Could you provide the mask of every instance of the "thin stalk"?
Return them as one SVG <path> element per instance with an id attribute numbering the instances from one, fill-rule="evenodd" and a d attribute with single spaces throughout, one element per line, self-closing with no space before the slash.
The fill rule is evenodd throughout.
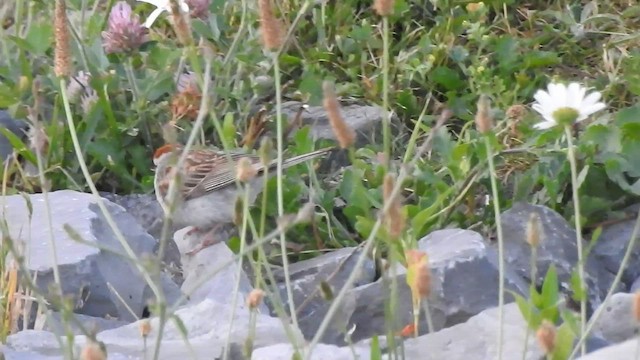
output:
<path id="1" fill-rule="evenodd" d="M 134 102 L 137 102 L 139 99 L 139 92 L 136 81 L 135 80 L 135 75 L 133 69 L 133 62 L 131 57 L 130 56 L 127 62 L 124 67 L 126 72 L 127 78 L 131 86 L 133 97 Z"/>
<path id="2" fill-rule="evenodd" d="M 383 16 L 383 57 L 382 61 L 383 83 L 382 87 L 383 93 L 383 150 L 385 155 L 385 169 L 388 169 L 391 156 L 391 142 L 390 125 L 389 102 L 389 29 L 388 16 Z"/>
<path id="3" fill-rule="evenodd" d="M 565 133 L 567 138 L 568 152 L 568 159 L 570 163 L 572 191 L 574 207 L 574 212 L 576 239 L 576 243 L 578 255 L 578 265 L 579 284 L 580 288 L 579 291 L 581 296 L 580 301 L 580 330 L 581 336 L 584 336 L 586 328 L 586 298 L 584 294 L 584 272 L 583 253 L 582 240 L 581 215 L 579 199 L 579 186 L 577 178 L 577 172 L 576 157 L 573 144 L 573 135 L 571 129 L 571 125 L 565 125 Z M 586 343 L 581 343 L 581 354 L 583 357 L 586 353 Z"/>
<path id="4" fill-rule="evenodd" d="M 38 174 L 41 185 L 42 192 L 46 213 L 47 226 L 49 234 L 48 238 L 49 238 L 52 261 L 53 261 L 53 270 L 55 285 L 56 296 L 59 296 L 61 301 L 63 298 L 62 285 L 58 262 L 56 243 L 54 236 L 52 216 L 48 190 L 46 188 L 46 179 L 44 175 L 44 169 L 41 151 L 39 149 L 35 149 L 38 170 Z M 73 341 L 67 336 L 67 346 L 65 349 L 66 354 L 71 358 L 73 355 Z M 68 308 L 63 305 L 62 310 L 63 314 L 69 314 Z M 65 331 L 69 331 L 67 324 L 63 321 L 63 326 L 65 327 Z"/>
<path id="5" fill-rule="evenodd" d="M 428 298 L 425 298 L 423 304 L 423 309 L 424 311 L 428 329 L 428 333 L 433 333 L 435 329 L 433 323 L 431 314 L 429 306 Z"/>
<path id="6" fill-rule="evenodd" d="M 537 273 L 537 266 L 536 262 L 537 254 L 537 246 L 532 246 L 531 248 L 530 271 L 531 287 L 534 287 L 536 283 Z M 522 360 L 526 360 L 526 356 L 528 349 L 528 340 L 530 333 L 530 327 L 527 322 L 525 336 L 525 341 L 524 345 L 523 350 Z M 530 299 L 529 303 L 533 308 L 533 300 Z"/>
<path id="7" fill-rule="evenodd" d="M 240 256 L 238 261 L 237 270 L 234 288 L 232 295 L 233 296 L 231 312 L 229 316 L 229 327 L 223 353 L 223 360 L 228 360 L 229 350 L 231 342 L 231 336 L 233 328 L 234 319 L 236 314 L 241 277 L 243 272 L 243 262 L 244 256 Z M 250 193 L 250 182 L 247 182 L 245 188 L 243 202 L 243 212 L 242 226 L 240 236 L 240 249 L 239 251 L 242 255 L 245 251 L 248 219 L 250 215 L 249 212 L 248 201 Z"/>
<path id="8" fill-rule="evenodd" d="M 158 335 L 154 347 L 154 353 L 153 360 L 158 360 L 160 355 L 161 340 L 163 336 L 164 329 L 166 325 L 167 321 L 167 310 L 165 306 L 161 306 L 158 312 Z"/>
<path id="9" fill-rule="evenodd" d="M 414 151 L 416 144 L 418 138 L 421 132 L 420 129 L 428 107 L 431 97 L 431 92 L 426 100 L 422 110 L 415 124 L 408 143 L 404 158 L 403 157 L 403 162 L 407 162 L 410 158 L 410 154 Z"/>
<path id="10" fill-rule="evenodd" d="M 305 359 L 310 359 L 312 354 L 313 348 L 317 345 L 327 329 L 333 317 L 337 312 L 347 293 L 359 276 L 359 272 L 373 245 L 378 232 L 382 224 L 382 218 L 378 217 L 371 230 L 369 237 L 365 240 L 362 252 L 355 264 L 353 270 L 348 277 L 339 292 L 334 299 L 326 314 L 318 328 L 315 335 L 309 344 L 308 351 L 305 355 Z M 403 182 L 407 177 L 410 170 L 414 168 L 416 163 L 427 150 L 430 149 L 435 133 L 452 115 L 451 111 L 445 110 L 441 115 L 428 136 L 418 150 L 413 158 L 409 163 L 402 166 L 395 185 L 389 197 L 389 201 L 384 205 L 381 214 L 386 213 L 395 198 L 399 195 Z"/>
<path id="11" fill-rule="evenodd" d="M 140 110 L 141 103 L 140 100 L 141 99 L 140 94 L 135 75 L 132 57 L 129 57 L 124 67 L 128 80 L 130 84 L 134 102 L 135 106 L 135 110 L 140 124 L 141 122 L 142 133 L 145 141 L 148 145 L 152 145 L 152 138 L 150 129 L 144 115 Z"/>
<path id="12" fill-rule="evenodd" d="M 498 302 L 498 320 L 499 322 L 497 343 L 498 359 L 502 359 L 502 355 L 504 334 L 504 291 L 505 279 L 504 256 L 504 241 L 501 223 L 501 219 L 500 208 L 495 166 L 493 158 L 493 152 L 491 142 L 489 136 L 484 136 L 486 150 L 489 167 L 494 209 L 494 213 L 498 240 L 498 253 L 499 279 Z"/>
<path id="13" fill-rule="evenodd" d="M 73 120 L 66 90 L 66 82 L 63 77 L 60 81 L 60 87 L 67 123 L 74 148 L 75 154 L 86 182 L 90 189 L 92 194 L 96 198 L 96 202 L 106 220 L 109 227 L 111 228 L 120 244 L 131 259 L 136 259 L 135 263 L 136 267 L 156 296 L 160 299 L 164 299 L 163 294 L 159 287 L 155 284 L 149 275 L 141 264 L 141 262 L 133 250 L 129 245 L 104 204 L 103 200 L 94 184 L 84 158 L 83 150 L 81 148 Z"/>
<path id="14" fill-rule="evenodd" d="M 274 75 L 276 98 L 277 146 L 277 167 L 276 171 L 277 187 L 277 196 L 278 216 L 282 217 L 284 215 L 283 192 L 283 157 L 284 153 L 283 144 L 284 140 L 283 135 L 282 100 L 280 70 L 277 53 L 273 53 Z M 280 232 L 280 244 L 282 259 L 282 263 L 285 280 L 285 284 L 290 315 L 294 325 L 298 326 L 297 318 L 291 284 L 286 245 L 286 237 L 285 232 Z"/>
<path id="15" fill-rule="evenodd" d="M 590 333 L 600 317 L 606 309 L 605 305 L 609 300 L 620 283 L 622 278 L 623 272 L 630 260 L 636 245 L 637 239 L 640 229 L 640 212 L 639 210 L 636 220 L 626 251 L 621 262 L 618 270 L 605 298 L 602 302 L 602 305 L 597 308 L 589 322 L 585 332 L 581 336 L 574 349 L 568 359 L 573 359 L 579 349 L 586 341 L 587 337 Z"/>
<path id="16" fill-rule="evenodd" d="M 56 242 L 53 234 L 54 232 L 52 228 L 53 223 L 51 213 L 51 209 L 49 199 L 49 193 L 46 187 L 46 179 L 44 175 L 44 169 L 41 151 L 37 149 L 35 150 L 36 155 L 39 179 L 41 184 L 42 194 L 44 199 L 44 203 L 46 211 L 47 226 L 49 230 L 49 238 L 52 261 L 53 261 L 53 270 L 54 280 L 59 289 L 55 289 L 61 292 L 62 286 L 57 255 Z M 56 295 L 62 296 L 62 293 Z"/>

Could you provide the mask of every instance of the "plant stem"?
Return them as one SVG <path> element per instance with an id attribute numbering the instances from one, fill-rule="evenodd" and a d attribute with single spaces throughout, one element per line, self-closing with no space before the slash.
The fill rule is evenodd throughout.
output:
<path id="1" fill-rule="evenodd" d="M 577 172 L 576 157 L 573 144 L 573 135 L 571 129 L 571 125 L 565 125 L 565 133 L 567 138 L 568 154 L 568 159 L 570 163 L 572 188 L 574 208 L 574 212 L 576 239 L 576 243 L 578 255 L 578 265 L 580 304 L 580 335 L 584 336 L 586 328 L 586 298 L 584 288 L 584 273 L 583 252 L 582 241 L 581 216 L 579 198 L 579 186 L 577 178 Z M 586 353 L 586 344 L 581 344 L 581 354 L 583 357 Z"/>
<path id="2" fill-rule="evenodd" d="M 361 254 L 355 264 L 353 270 L 347 278 L 338 294 L 337 294 L 318 328 L 315 335 L 309 344 L 305 359 L 310 359 L 312 356 L 313 348 L 318 344 L 328 327 L 331 320 L 338 310 L 342 302 L 359 275 L 359 272 L 369 254 L 374 243 L 377 234 L 382 224 L 380 216 L 373 226 L 368 237 L 365 241 Z M 401 167 L 400 172 L 395 185 L 389 197 L 389 201 L 382 208 L 381 213 L 387 212 L 394 199 L 399 196 L 403 181 L 407 178 L 409 171 L 415 167 L 416 163 L 421 156 L 428 151 L 432 144 L 435 132 L 449 119 L 452 114 L 449 110 L 444 110 L 440 117 L 423 143 L 417 151 L 412 160 Z"/>
<path id="3" fill-rule="evenodd" d="M 231 341 L 231 336 L 233 329 L 233 325 L 236 313 L 237 307 L 240 283 L 243 272 L 243 262 L 244 256 L 240 256 L 237 266 L 237 270 L 234 288 L 232 295 L 233 296 L 231 312 L 229 316 L 229 327 L 223 353 L 223 360 L 227 360 L 228 358 Z M 240 245 L 239 254 L 245 254 L 246 238 L 249 214 L 248 202 L 250 191 L 250 182 L 245 184 L 244 198 L 243 196 L 242 226 L 240 234 Z"/>
<path id="4" fill-rule="evenodd" d="M 283 157 L 284 153 L 283 146 L 283 129 L 282 106 L 280 68 L 277 53 L 273 53 L 274 74 L 276 97 L 277 146 L 277 195 L 278 217 L 284 216 L 283 191 Z M 293 296 L 290 278 L 287 253 L 285 232 L 280 232 L 280 244 L 283 270 L 285 279 L 285 283 L 289 308 L 290 316 L 294 325 L 298 326 L 297 316 Z"/>
<path id="5" fill-rule="evenodd" d="M 500 208 L 495 166 L 493 158 L 493 153 L 490 136 L 485 135 L 484 137 L 489 167 L 489 171 L 493 198 L 494 212 L 498 242 L 498 264 L 499 270 L 498 309 L 498 316 L 499 322 L 497 343 L 498 359 L 502 359 L 502 354 L 504 331 L 504 288 L 505 280 L 504 257 L 504 241 L 501 222 Z"/>
<path id="6" fill-rule="evenodd" d="M 576 355 L 578 348 L 585 344 L 587 337 L 606 308 L 605 304 L 607 303 L 620 283 L 621 281 L 624 270 L 627 266 L 635 249 L 636 244 L 640 229 L 640 212 L 639 210 L 635 223 L 626 251 L 620 264 L 619 268 L 609 289 L 607 294 L 601 304 L 594 313 L 591 318 L 585 332 L 581 334 L 581 337 L 577 343 L 572 353 L 567 359 L 572 359 Z"/>
<path id="7" fill-rule="evenodd" d="M 537 257 L 537 246 L 531 246 L 530 271 L 530 275 L 531 283 L 530 288 L 533 289 L 535 288 L 537 272 L 537 265 L 536 261 Z M 525 341 L 524 345 L 523 350 L 522 360 L 525 360 L 528 349 L 528 341 L 530 334 L 530 327 L 528 323 L 529 319 L 525 319 L 527 323 L 525 335 Z M 531 307 L 532 309 L 534 305 L 531 298 L 529 302 Z"/>
<path id="8" fill-rule="evenodd" d="M 387 171 L 391 157 L 391 142 L 390 125 L 389 102 L 389 29 L 388 16 L 383 16 L 383 57 L 382 61 L 383 83 L 382 87 L 383 93 L 383 150 L 385 155 L 385 162 L 384 166 Z"/>

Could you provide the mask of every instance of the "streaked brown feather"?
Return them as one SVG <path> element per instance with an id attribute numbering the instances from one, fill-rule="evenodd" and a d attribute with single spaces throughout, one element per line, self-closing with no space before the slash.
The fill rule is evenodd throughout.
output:
<path id="1" fill-rule="evenodd" d="M 231 152 L 226 154 L 220 151 L 212 149 L 193 149 L 184 166 L 184 170 L 181 175 L 185 176 L 182 182 L 181 193 L 184 200 L 194 199 L 236 183 L 237 176 L 236 165 L 242 157 L 247 157 L 256 168 L 258 174 L 264 173 L 265 168 L 262 164 L 259 156 L 240 152 Z M 307 154 L 301 155 L 285 160 L 285 168 L 290 166 L 295 165 L 327 153 L 332 148 L 326 148 Z M 176 150 L 181 151 L 181 147 L 171 148 L 164 146 L 155 153 L 161 155 L 166 152 Z M 277 161 L 272 161 L 268 166 L 268 171 L 271 172 L 276 169 Z M 172 170 L 169 166 L 164 170 L 167 174 Z M 160 190 L 165 190 L 163 185 Z"/>

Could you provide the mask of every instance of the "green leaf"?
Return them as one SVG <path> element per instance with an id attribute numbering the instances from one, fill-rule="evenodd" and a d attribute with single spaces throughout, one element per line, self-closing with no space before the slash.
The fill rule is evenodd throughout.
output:
<path id="1" fill-rule="evenodd" d="M 571 328 L 567 323 L 563 323 L 562 325 L 557 328 L 556 333 L 555 346 L 552 357 L 553 360 L 564 360 L 568 359 L 573 349 L 573 344 L 576 337 Z"/>
<path id="2" fill-rule="evenodd" d="M 531 283 L 530 288 L 530 295 L 532 303 L 538 308 L 543 308 L 544 304 L 543 299 L 541 293 L 538 292 L 535 285 Z"/>
<path id="3" fill-rule="evenodd" d="M 577 188 L 579 189 L 584 182 L 587 176 L 589 169 L 589 165 L 586 165 L 579 173 L 576 180 L 577 180 Z"/>
<path id="4" fill-rule="evenodd" d="M 226 113 L 223 120 L 222 132 L 223 132 L 224 139 L 223 143 L 234 144 L 236 131 L 234 115 L 231 113 Z"/>
<path id="5" fill-rule="evenodd" d="M 557 272 L 554 264 L 550 264 L 549 268 L 545 277 L 541 292 L 543 304 L 543 308 L 556 307 L 558 302 L 558 283 Z M 555 320 L 554 318 L 549 320 Z"/>
<path id="6" fill-rule="evenodd" d="M 528 325 L 530 329 L 536 329 L 539 325 L 541 320 L 537 314 L 535 307 L 526 299 L 520 295 L 514 292 L 509 291 L 514 298 L 522 316 L 525 321 Z"/>
<path id="7" fill-rule="evenodd" d="M 586 292 L 583 286 L 578 273 L 576 270 L 572 271 L 570 283 L 571 283 L 572 297 L 575 301 L 579 302 L 586 297 Z"/>
<path id="8" fill-rule="evenodd" d="M 0 108 L 8 108 L 19 102 L 18 91 L 4 84 L 0 83 Z"/>
<path id="9" fill-rule="evenodd" d="M 35 155 L 25 144 L 19 137 L 8 129 L 4 127 L 0 127 L 0 133 L 5 136 L 15 151 L 26 159 L 33 164 L 37 164 L 37 160 Z"/>
<path id="10" fill-rule="evenodd" d="M 363 238 L 368 238 L 371 233 L 373 227 L 375 223 L 375 221 L 371 218 L 360 216 L 358 216 L 354 225 L 355 228 L 358 232 Z"/>
<path id="11" fill-rule="evenodd" d="M 548 51 L 533 51 L 524 53 L 524 66 L 527 68 L 531 68 L 546 67 L 559 64 L 561 62 L 560 58 L 556 52 Z"/>
<path id="12" fill-rule="evenodd" d="M 29 45 L 31 49 L 32 55 L 43 55 L 51 47 L 53 39 L 53 26 L 51 22 L 41 21 L 43 22 L 35 22 L 31 25 L 28 33 L 25 40 Z"/>
<path id="13" fill-rule="evenodd" d="M 461 80 L 460 75 L 455 71 L 449 68 L 440 66 L 435 68 L 432 72 L 431 77 L 434 82 L 442 86 L 448 90 L 457 90 L 462 88 L 467 84 Z"/>
<path id="14" fill-rule="evenodd" d="M 239 253 L 240 249 L 240 244 L 241 242 L 239 237 L 237 236 L 232 236 L 227 243 L 228 247 L 229 245 L 230 250 L 237 254 Z"/>

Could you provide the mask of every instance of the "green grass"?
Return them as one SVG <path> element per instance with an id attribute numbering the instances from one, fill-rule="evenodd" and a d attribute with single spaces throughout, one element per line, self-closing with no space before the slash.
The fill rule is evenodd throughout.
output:
<path id="1" fill-rule="evenodd" d="M 385 58 L 383 22 L 368 2 L 352 0 L 314 4 L 296 0 L 276 2 L 276 13 L 291 35 L 275 59 L 261 47 L 257 2 L 212 0 L 208 20 L 192 19 L 191 29 L 196 46 L 181 46 L 164 12 L 150 30 L 150 42 L 131 54 L 104 54 L 101 38 L 113 1 L 77 0 L 66 2 L 73 36 L 71 43 L 74 75 L 80 70 L 92 74 L 89 84 L 97 96 L 90 108 L 72 96 L 65 110 L 60 82 L 53 73 L 53 1 L 4 1 L 0 8 L 0 109 L 7 109 L 14 117 L 39 123 L 47 137 L 47 144 L 38 155 L 33 142 L 10 138 L 22 160 L 1 170 L 5 194 L 72 188 L 81 191 L 97 190 L 130 193 L 153 192 L 152 150 L 161 145 L 167 128 L 173 128 L 178 139 L 225 148 L 240 148 L 257 108 L 263 106 L 276 114 L 281 98 L 295 98 L 313 105 L 322 105 L 322 82 L 334 81 L 338 95 L 366 104 L 389 105 L 392 137 L 386 132 L 362 148 L 351 149 L 352 165 L 336 173 L 319 175 L 331 178 L 330 182 L 319 181 L 311 174 L 312 199 L 318 206 L 310 224 L 287 227 L 287 240 L 299 242 L 306 251 L 288 256 L 293 261 L 307 258 L 317 250 L 358 245 L 378 249 L 375 254 L 399 261 L 416 240 L 436 229 L 454 226 L 468 228 L 489 223 L 488 235 L 495 233 L 494 207 L 479 205 L 480 198 L 493 191 L 487 158 L 495 160 L 499 204 L 495 209 L 507 209 L 515 201 L 529 201 L 551 207 L 586 230 L 617 216 L 640 196 L 640 108 L 636 105 L 640 91 L 640 57 L 637 50 L 640 7 L 635 1 L 602 1 L 583 5 L 577 1 L 490 1 L 483 4 L 451 1 L 395 1 L 394 12 L 388 19 L 388 67 Z M 536 131 L 531 126 L 540 119 L 530 108 L 535 91 L 554 81 L 576 81 L 601 91 L 608 108 L 573 128 L 577 174 L 572 174 L 563 129 Z M 262 238 L 276 227 L 276 220 L 285 213 L 295 213 L 310 195 L 302 179 L 309 169 L 303 166 L 287 171 L 281 181 L 270 179 L 263 196 L 252 210 L 253 220 L 241 227 L 255 238 Z M 387 171 L 399 174 L 396 193 L 402 196 L 408 226 L 399 239 L 390 239 L 377 216 L 384 206 L 382 184 Z M 193 71 L 201 87 L 207 85 L 209 97 L 198 120 L 175 117 L 176 81 L 178 73 Z M 495 126 L 491 135 L 483 139 L 472 124 L 480 94 L 490 97 Z M 303 128 L 282 146 L 292 155 L 332 143 L 325 140 L 314 145 Z M 287 263 L 283 247 L 259 260 Z M 147 4 L 130 2 L 143 20 L 153 9 Z M 41 158 L 40 176 L 29 176 L 24 169 L 27 163 L 36 165 Z M 266 125 L 275 147 L 276 115 Z M 443 127 L 434 126 L 444 109 L 452 111 Z M 342 198 L 344 206 L 336 208 L 334 198 Z M 580 189 L 574 200 L 572 181 Z M 282 118 L 284 130 L 292 119 Z M 68 130 L 73 122 L 77 139 Z M 259 136 L 250 136 L 257 149 Z M 73 150 L 85 154 L 82 162 Z M 390 165 L 379 159 L 382 151 Z M 581 212 L 575 215 L 576 198 Z M 214 75 L 203 81 L 206 72 Z"/>

